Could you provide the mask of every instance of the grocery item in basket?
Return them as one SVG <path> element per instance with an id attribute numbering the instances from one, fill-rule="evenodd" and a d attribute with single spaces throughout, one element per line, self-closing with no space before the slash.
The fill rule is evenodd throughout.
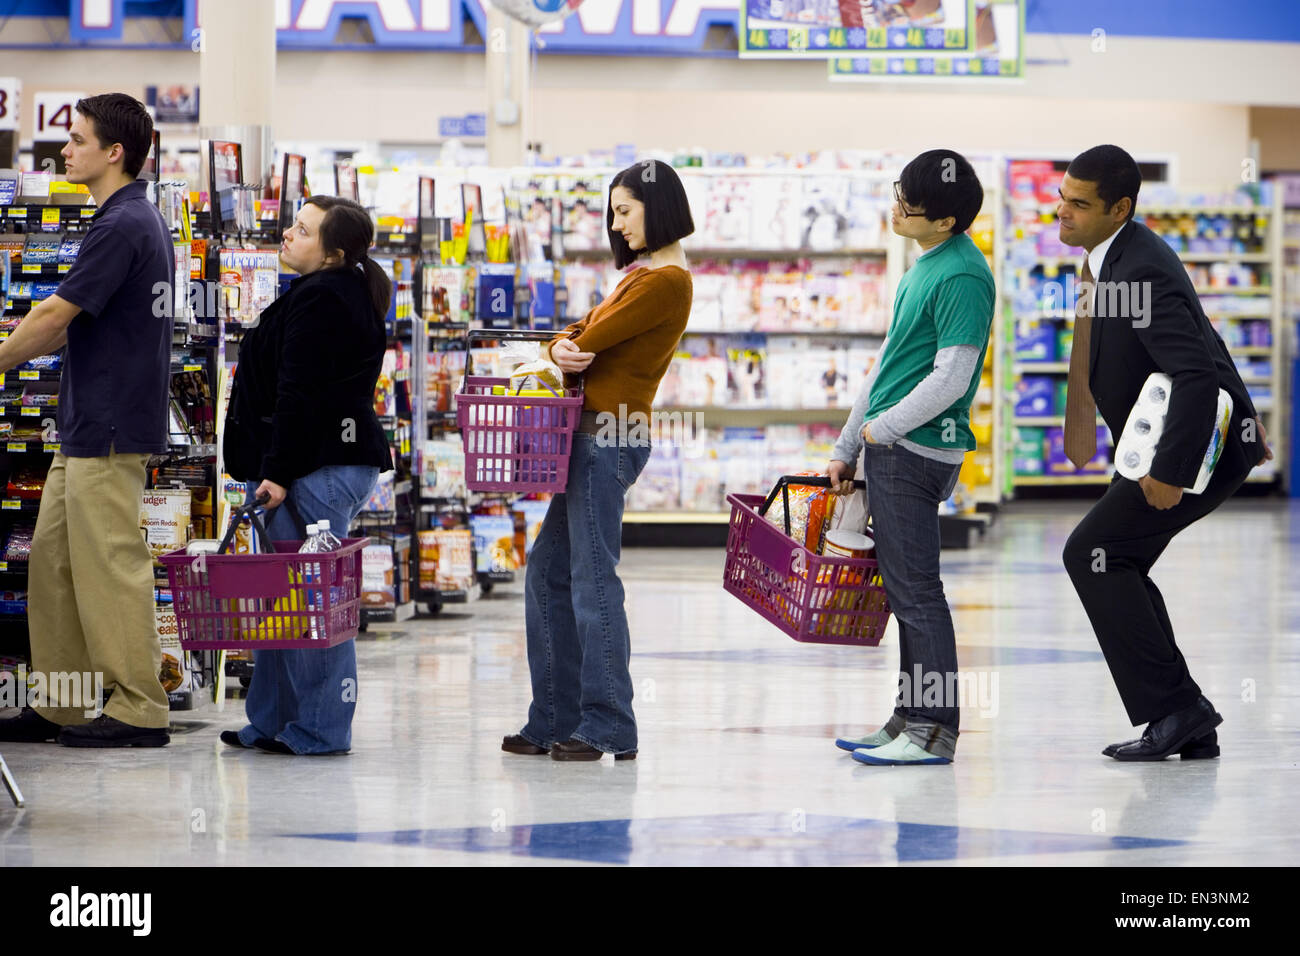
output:
<path id="1" fill-rule="evenodd" d="M 517 389 L 538 390 L 540 394 L 563 395 L 563 372 L 554 363 L 539 359 L 538 360 L 526 362 L 516 367 L 510 374 L 512 395 Z"/>
<path id="2" fill-rule="evenodd" d="M 789 536 L 812 552 L 820 553 L 825 529 L 834 513 L 836 497 L 829 488 L 802 485 L 791 482 L 787 487 L 789 503 Z M 764 519 L 785 531 L 786 514 L 784 497 L 779 487 Z M 800 476 L 816 476 L 817 472 L 800 472 Z"/>
<path id="3" fill-rule="evenodd" d="M 835 529 L 826 532 L 822 553 L 828 556 L 861 559 L 869 557 L 874 547 L 872 539 L 866 535 L 843 529 Z"/>

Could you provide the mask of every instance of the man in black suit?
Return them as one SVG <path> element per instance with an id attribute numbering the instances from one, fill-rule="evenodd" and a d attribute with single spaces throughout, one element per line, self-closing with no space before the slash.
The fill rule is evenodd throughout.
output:
<path id="1" fill-rule="evenodd" d="M 1066 453 L 1078 466 L 1095 456 L 1097 409 L 1117 440 L 1149 374 L 1162 371 L 1172 379 L 1166 422 L 1148 475 L 1135 482 L 1118 476 L 1073 532 L 1063 550 L 1064 563 L 1088 615 L 1132 724 L 1149 723 L 1141 738 L 1107 747 L 1102 753 L 1118 760 L 1159 760 L 1176 753 L 1186 758 L 1219 756 L 1216 727 L 1222 719 L 1191 678 L 1159 590 L 1148 573 L 1175 534 L 1215 509 L 1241 486 L 1253 466 L 1273 457 L 1253 404 L 1221 338 L 1210 325 L 1178 255 L 1143 224 L 1131 221 L 1141 180 L 1137 165 L 1125 150 L 1110 145 L 1094 147 L 1073 159 L 1062 181 L 1058 214 L 1061 241 L 1087 250 L 1077 305 L 1066 420 Z M 1222 387 L 1232 398 L 1233 410 L 1221 457 L 1203 494 L 1183 493 L 1195 483 L 1216 422 L 1218 392 Z"/>

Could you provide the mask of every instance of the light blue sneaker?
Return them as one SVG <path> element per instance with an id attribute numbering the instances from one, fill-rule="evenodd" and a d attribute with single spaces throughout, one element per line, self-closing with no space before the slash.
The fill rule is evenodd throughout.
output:
<path id="1" fill-rule="evenodd" d="M 836 738 L 835 745 L 840 749 L 851 752 L 861 749 L 873 749 L 886 745 L 895 739 L 902 731 L 905 724 L 904 720 L 896 715 L 891 715 L 889 721 L 880 729 L 863 737 L 854 739 L 846 738 Z"/>
<path id="2" fill-rule="evenodd" d="M 899 736 L 887 744 L 873 748 L 859 748 L 852 753 L 853 760 L 872 765 L 949 764 L 953 761 L 949 758 L 935 755 L 913 741 L 905 734 Z"/>

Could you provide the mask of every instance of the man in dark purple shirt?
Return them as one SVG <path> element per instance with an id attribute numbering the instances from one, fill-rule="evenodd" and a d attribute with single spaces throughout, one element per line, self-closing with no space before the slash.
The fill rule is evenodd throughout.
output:
<path id="1" fill-rule="evenodd" d="M 154 613 L 152 558 L 139 527 L 148 456 L 165 451 L 171 332 L 169 309 L 155 307 L 160 294 L 169 297 L 175 268 L 171 235 L 137 178 L 152 143 L 152 121 L 140 102 L 124 94 L 107 94 L 79 100 L 64 155 L 69 182 L 86 183 L 98 207 L 73 267 L 54 294 L 37 304 L 0 348 L 0 373 L 66 346 L 57 414 L 62 449 L 54 455 L 42 496 L 29 567 L 29 615 L 34 674 L 43 674 L 47 691 L 17 718 L 0 722 L 0 741 L 48 741 L 81 747 L 162 746 L 168 743 L 168 700 L 159 679 L 161 651 Z M 103 713 L 98 716 L 97 684 L 113 691 Z"/>

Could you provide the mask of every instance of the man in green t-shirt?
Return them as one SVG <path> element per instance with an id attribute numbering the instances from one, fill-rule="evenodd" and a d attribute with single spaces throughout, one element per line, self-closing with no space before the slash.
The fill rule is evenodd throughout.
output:
<path id="1" fill-rule="evenodd" d="M 900 682 L 894 713 L 882 729 L 863 738 L 836 740 L 837 745 L 865 764 L 951 763 L 959 726 L 955 634 L 940 575 L 939 505 L 953 493 L 965 454 L 977 447 L 969 423 L 971 403 L 979 386 L 994 311 L 995 283 L 988 264 L 966 232 L 981 208 L 984 193 L 970 162 L 952 150 L 930 150 L 910 161 L 895 184 L 891 224 L 897 234 L 915 240 L 924 251 L 899 284 L 887 337 L 835 447 L 827 472 L 837 492 L 848 493 L 862 451 L 878 562 L 885 589 L 899 626 Z"/>

